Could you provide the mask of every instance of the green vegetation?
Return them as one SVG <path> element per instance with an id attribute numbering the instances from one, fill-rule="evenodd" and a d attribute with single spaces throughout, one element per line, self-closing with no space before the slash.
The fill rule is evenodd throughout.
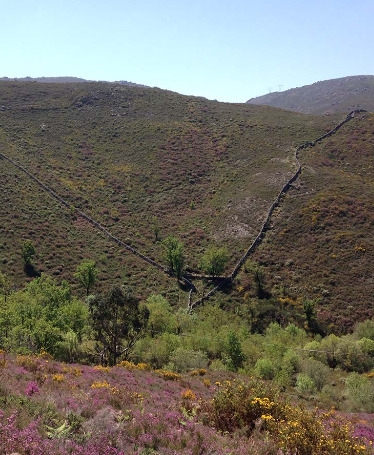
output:
<path id="1" fill-rule="evenodd" d="M 282 326 L 274 322 L 270 323 L 262 334 L 252 332 L 251 321 L 238 314 L 232 314 L 214 305 L 207 305 L 191 314 L 181 309 L 172 308 L 169 302 L 161 295 L 152 295 L 144 303 L 134 296 L 129 288 L 114 288 L 106 293 L 88 296 L 87 303 L 76 298 L 67 282 L 57 283 L 55 279 L 43 274 L 27 284 L 24 289 L 0 296 L 0 349 L 19 354 L 37 353 L 43 350 L 58 360 L 88 363 L 97 362 L 112 365 L 124 360 L 147 363 L 153 368 L 171 370 L 177 373 L 206 368 L 223 371 L 233 371 L 267 380 L 298 393 L 304 398 L 313 397 L 325 405 L 338 400 L 343 409 L 350 407 L 369 410 L 371 405 L 362 398 L 373 393 L 372 374 L 374 367 L 374 320 L 369 320 L 358 324 L 352 334 L 342 336 L 330 335 L 322 337 L 291 324 Z M 347 380 L 346 398 L 338 386 L 334 391 L 328 384 Z"/>
<path id="2" fill-rule="evenodd" d="M 30 265 L 35 254 L 35 249 L 33 244 L 29 239 L 27 242 L 26 240 L 22 246 L 22 257 L 25 264 L 26 265 Z"/>
<path id="3" fill-rule="evenodd" d="M 76 271 L 75 276 L 86 291 L 86 294 L 89 295 L 90 290 L 96 282 L 97 278 L 97 270 L 94 261 L 86 259 L 79 264 Z"/>
<path id="4" fill-rule="evenodd" d="M 119 358 L 127 360 L 134 345 L 141 336 L 146 326 L 149 315 L 148 310 L 145 306 L 139 306 L 138 300 L 129 292 L 125 293 L 121 288 L 117 287 L 111 290 L 107 295 L 101 295 L 93 296 L 89 301 L 89 308 L 91 319 L 91 323 L 95 339 L 98 342 L 97 349 L 100 353 L 102 362 L 108 362 L 110 366 L 116 365 Z"/>
<path id="5" fill-rule="evenodd" d="M 214 276 L 212 277 L 218 276 L 224 273 L 226 265 L 228 261 L 228 254 L 226 248 L 209 247 L 205 252 L 200 261 L 199 266 L 205 273 Z"/>
<path id="6" fill-rule="evenodd" d="M 184 251 L 183 244 L 176 238 L 172 236 L 168 236 L 163 243 L 165 247 L 165 257 L 170 273 L 175 276 L 179 279 L 181 277 L 185 261 Z"/>
<path id="7" fill-rule="evenodd" d="M 0 365 L 3 376 L 11 356 L 17 355 L 17 363 L 36 378 L 25 389 L 28 396 L 38 395 L 41 388 L 60 394 L 61 409 L 69 409 L 70 403 L 75 403 L 86 386 L 81 378 L 79 388 L 59 390 L 80 376 L 84 367 L 89 388 L 98 390 L 93 402 L 103 405 L 104 390 L 110 392 L 105 410 L 112 409 L 128 413 L 133 399 L 140 400 L 144 414 L 143 398 L 161 389 L 150 376 L 145 381 L 145 371 L 154 371 L 164 381 L 182 382 L 189 389 L 179 392 L 181 396 L 180 413 L 184 420 L 209 427 L 234 437 L 240 435 L 253 442 L 265 432 L 268 451 L 270 446 L 312 455 L 334 454 L 339 445 L 339 453 L 369 454 L 369 447 L 352 436 L 353 426 L 343 423 L 339 415 L 349 412 L 373 412 L 374 384 L 374 319 L 358 323 L 352 334 L 342 336 L 330 335 L 322 337 L 291 324 L 270 323 L 263 334 L 251 332 L 251 320 L 224 310 L 217 305 L 205 305 L 192 314 L 174 307 L 161 295 L 153 295 L 141 303 L 128 288 L 113 288 L 109 292 L 88 296 L 86 302 L 77 299 L 66 281 L 58 285 L 55 279 L 44 274 L 30 282 L 22 289 L 0 297 Z M 73 438 L 83 444 L 81 425 L 98 412 L 87 405 L 77 413 L 78 406 L 74 404 L 74 415 L 62 417 L 56 408 L 44 413 L 42 425 L 52 439 Z M 119 381 L 115 368 L 137 370 L 144 374 L 139 380 L 143 388 L 132 390 L 133 382 L 127 373 L 122 386 L 112 385 Z M 5 409 L 16 410 L 21 402 L 1 386 L 0 401 Z M 201 377 L 200 385 L 211 397 L 197 400 L 194 389 L 199 390 L 192 377 Z M 30 416 L 25 416 L 24 399 L 22 417 L 28 421 L 38 412 L 33 398 L 28 405 Z M 158 410 L 165 405 L 170 413 L 170 388 L 166 394 L 169 398 L 158 398 Z M 83 364 L 100 363 L 94 376 Z M 55 360 L 82 363 L 79 367 L 64 363 L 60 368 Z M 321 409 L 335 408 L 339 414 L 314 410 L 316 404 Z M 66 392 L 69 400 L 62 406 L 62 394 Z M 108 374 L 99 380 L 98 371 Z M 299 431 L 303 434 L 302 438 L 295 436 Z M 331 426 L 336 418 L 336 428 Z"/>

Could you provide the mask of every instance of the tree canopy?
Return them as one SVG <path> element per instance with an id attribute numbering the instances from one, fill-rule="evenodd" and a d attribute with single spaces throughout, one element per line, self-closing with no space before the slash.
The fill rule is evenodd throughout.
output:
<path id="1" fill-rule="evenodd" d="M 76 272 L 74 275 L 85 289 L 88 296 L 90 291 L 97 279 L 97 271 L 95 263 L 93 260 L 85 259 L 77 266 Z"/>
<path id="2" fill-rule="evenodd" d="M 127 359 L 130 352 L 136 342 L 141 336 L 147 324 L 149 312 L 145 305 L 139 305 L 139 300 L 130 292 L 125 293 L 120 287 L 114 287 L 108 293 L 92 297 L 89 301 L 89 307 L 91 318 L 91 322 L 95 338 L 102 353 L 102 360 L 112 366 L 116 364 L 119 358 Z"/>
<path id="3" fill-rule="evenodd" d="M 167 262 L 170 272 L 174 275 L 179 279 L 181 277 L 185 261 L 184 250 L 183 245 L 177 238 L 172 236 L 168 236 L 164 241 L 165 251 L 165 258 Z"/>

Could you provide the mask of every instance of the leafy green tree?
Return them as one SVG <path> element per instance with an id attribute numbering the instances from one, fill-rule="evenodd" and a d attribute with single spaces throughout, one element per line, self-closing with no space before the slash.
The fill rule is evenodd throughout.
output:
<path id="1" fill-rule="evenodd" d="M 139 305 L 139 301 L 129 292 L 125 294 L 122 289 L 118 287 L 114 287 L 108 294 L 100 295 L 92 297 L 89 301 L 89 308 L 92 327 L 96 341 L 102 346 L 103 360 L 108 362 L 111 366 L 115 365 L 120 357 L 127 359 L 137 340 L 141 338 L 146 327 L 149 316 L 149 312 L 145 305 Z"/>
<path id="2" fill-rule="evenodd" d="M 6 275 L 0 272 L 0 292 L 3 294 L 5 303 L 7 299 L 11 291 L 11 282 L 10 278 Z"/>
<path id="3" fill-rule="evenodd" d="M 297 390 L 301 393 L 311 393 L 315 391 L 316 390 L 316 386 L 313 380 L 308 374 L 304 373 L 300 373 L 297 375 L 296 382 L 296 386 Z"/>
<path id="4" fill-rule="evenodd" d="M 183 245 L 177 238 L 172 236 L 168 236 L 163 243 L 165 247 L 165 258 L 167 262 L 170 272 L 174 275 L 179 279 L 182 273 L 185 261 L 184 250 Z"/>
<path id="5" fill-rule="evenodd" d="M 349 374 L 346 380 L 346 388 L 347 394 L 350 399 L 352 403 L 353 410 L 357 411 L 374 412 L 374 384 L 368 378 L 355 372 Z"/>
<path id="6" fill-rule="evenodd" d="M 84 333 L 88 332 L 88 309 L 86 304 L 73 297 L 67 282 L 57 284 L 52 277 L 42 274 L 39 278 L 33 279 L 23 290 L 11 293 L 7 302 L 0 306 L 0 343 L 11 351 L 24 353 L 35 352 L 44 349 L 58 359 L 60 359 L 61 350 L 59 346 L 65 341 L 68 333 L 74 334 L 78 342 L 81 342 Z M 70 360 L 63 356 L 62 360 Z"/>
<path id="7" fill-rule="evenodd" d="M 228 259 L 228 254 L 226 248 L 218 248 L 213 246 L 213 247 L 208 248 L 202 257 L 199 263 L 199 267 L 207 274 L 214 276 L 219 276 L 224 272 Z"/>
<path id="8" fill-rule="evenodd" d="M 246 271 L 252 274 L 255 288 L 256 292 L 256 296 L 260 299 L 264 299 L 268 297 L 270 295 L 265 291 L 264 286 L 264 269 L 255 262 L 250 260 L 249 259 L 246 263 L 245 268 Z"/>
<path id="9" fill-rule="evenodd" d="M 134 348 L 131 353 L 131 359 L 137 362 L 145 362 L 151 365 L 155 369 L 164 368 L 170 361 L 170 357 L 175 350 L 181 345 L 181 337 L 175 334 L 165 332 L 154 338 L 149 336 L 139 339 L 134 346 Z"/>
<path id="10" fill-rule="evenodd" d="M 228 343 L 229 369 L 232 371 L 237 371 L 242 365 L 245 359 L 245 356 L 242 350 L 240 342 L 237 336 L 234 332 L 230 332 L 228 336 Z"/>
<path id="11" fill-rule="evenodd" d="M 321 328 L 317 318 L 316 303 L 314 300 L 311 300 L 305 299 L 303 303 L 303 310 L 305 318 L 306 318 L 307 326 L 310 332 L 317 334 L 318 333 L 322 335 L 323 335 L 323 332 Z"/>
<path id="12" fill-rule="evenodd" d="M 374 340 L 374 319 L 370 319 L 372 320 L 368 320 L 361 322 L 360 322 L 356 325 L 354 330 L 354 334 L 357 339 L 366 338 L 373 340 Z"/>
<path id="13" fill-rule="evenodd" d="M 272 360 L 268 358 L 260 358 L 262 359 L 258 359 L 255 365 L 255 375 L 262 379 L 269 379 L 267 380 L 273 379 L 276 373 L 276 369 Z"/>
<path id="14" fill-rule="evenodd" d="M 95 263 L 93 260 L 85 259 L 78 265 L 76 271 L 74 275 L 85 289 L 88 296 L 90 291 L 97 279 L 97 271 Z"/>
<path id="15" fill-rule="evenodd" d="M 27 240 L 23 243 L 22 248 L 22 257 L 25 264 L 26 265 L 30 265 L 35 254 L 35 248 L 33 244 L 30 240 Z"/>
<path id="16" fill-rule="evenodd" d="M 155 337 L 164 332 L 169 332 L 171 333 L 177 331 L 177 322 L 173 312 L 172 313 L 172 308 L 168 301 L 164 297 L 160 295 L 153 295 L 148 298 L 146 302 L 146 306 L 149 310 L 150 314 L 148 322 L 148 332 L 150 332 L 151 337 Z"/>
<path id="17" fill-rule="evenodd" d="M 154 236 L 154 242 L 158 242 L 160 240 L 160 236 L 161 228 L 160 223 L 157 217 L 153 217 L 152 220 L 151 225 Z"/>

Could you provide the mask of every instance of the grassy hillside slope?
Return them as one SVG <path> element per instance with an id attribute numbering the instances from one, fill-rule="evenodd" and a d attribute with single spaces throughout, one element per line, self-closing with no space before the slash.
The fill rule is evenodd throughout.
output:
<path id="1" fill-rule="evenodd" d="M 373 154 L 374 138 L 374 114 L 361 114 L 354 121 L 347 124 L 335 135 L 314 146 L 303 150 L 300 155 L 303 168 L 301 175 L 274 218 L 272 229 L 256 255 L 257 260 L 266 267 L 269 288 L 277 289 L 290 298 L 288 305 L 296 304 L 301 294 L 318 302 L 319 317 L 329 325 L 332 331 L 343 331 L 365 317 L 372 317 L 374 308 L 373 298 L 374 288 L 373 270 L 374 252 L 373 228 L 374 224 L 373 202 L 374 194 L 374 158 Z"/>
<path id="2" fill-rule="evenodd" d="M 22 243 L 29 238 L 36 247 L 35 268 L 71 282 L 76 267 L 84 257 L 95 260 L 100 273 L 96 292 L 117 284 L 129 283 L 143 299 L 154 293 L 163 293 L 172 304 L 186 304 L 188 298 L 176 281 L 111 241 L 73 210 L 78 208 L 101 224 L 113 234 L 147 256 L 165 265 L 163 244 L 155 239 L 155 226 L 159 226 L 161 239 L 173 234 L 184 243 L 188 270 L 198 271 L 198 263 L 205 249 L 211 245 L 228 248 L 229 253 L 228 274 L 254 240 L 276 195 L 296 170 L 294 152 L 296 145 L 318 138 L 342 120 L 341 116 L 315 117 L 249 104 L 226 104 L 155 89 L 106 83 L 46 84 L 8 81 L 0 83 L 0 151 L 20 163 L 71 205 L 70 209 L 60 204 L 24 173 L 4 159 L 0 160 L 2 199 L 0 235 L 0 267 L 13 281 L 15 287 L 25 280 L 21 256 Z M 300 153 L 303 172 L 272 218 L 272 227 L 255 258 L 265 269 L 267 296 L 281 314 L 286 300 L 296 312 L 302 312 L 302 298 L 307 297 L 317 301 L 320 316 L 329 330 L 345 330 L 353 326 L 355 322 L 373 316 L 372 237 L 373 215 L 372 169 L 373 119 L 370 114 L 359 114 L 331 137 Z M 226 302 L 226 307 L 243 302 L 242 292 L 254 285 L 245 273 L 234 286 L 240 291 L 218 297 Z M 199 292 L 206 285 L 199 283 Z"/>
<path id="3" fill-rule="evenodd" d="M 257 233 L 268 207 L 283 184 L 294 171 L 293 146 L 325 132 L 333 123 L 333 119 L 310 118 L 263 107 L 219 103 L 156 89 L 138 88 L 105 83 L 55 84 L 1 82 L 0 87 L 1 110 L 0 115 L 0 144 L 2 152 L 20 163 L 72 205 L 79 208 L 102 224 L 115 235 L 158 261 L 163 261 L 163 249 L 160 243 L 154 242 L 153 223 L 160 224 L 162 238 L 169 234 L 179 236 L 185 244 L 189 268 L 195 269 L 200 255 L 208 244 L 215 243 L 229 247 L 232 265 Z M 121 280 L 130 274 L 133 285 L 146 294 L 169 285 L 160 274 L 105 239 L 83 220 L 63 208 L 28 177 L 5 161 L 1 160 L 3 198 L 2 225 L 0 234 L 2 270 L 14 276 L 16 282 L 24 275 L 18 253 L 25 238 L 29 238 L 35 243 L 37 252 L 36 265 L 42 270 L 63 277 L 70 275 L 82 257 L 92 257 L 97 262 L 102 282 Z"/>

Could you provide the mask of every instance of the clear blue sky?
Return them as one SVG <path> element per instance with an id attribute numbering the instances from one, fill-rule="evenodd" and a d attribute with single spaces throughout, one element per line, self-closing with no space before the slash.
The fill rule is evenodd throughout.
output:
<path id="1" fill-rule="evenodd" d="M 124 80 L 221 101 L 238 102 L 273 91 L 285 90 L 323 80 L 351 75 L 374 74 L 374 0 L 155 0 L 0 0 L 0 77 L 74 76 L 94 80 Z"/>

